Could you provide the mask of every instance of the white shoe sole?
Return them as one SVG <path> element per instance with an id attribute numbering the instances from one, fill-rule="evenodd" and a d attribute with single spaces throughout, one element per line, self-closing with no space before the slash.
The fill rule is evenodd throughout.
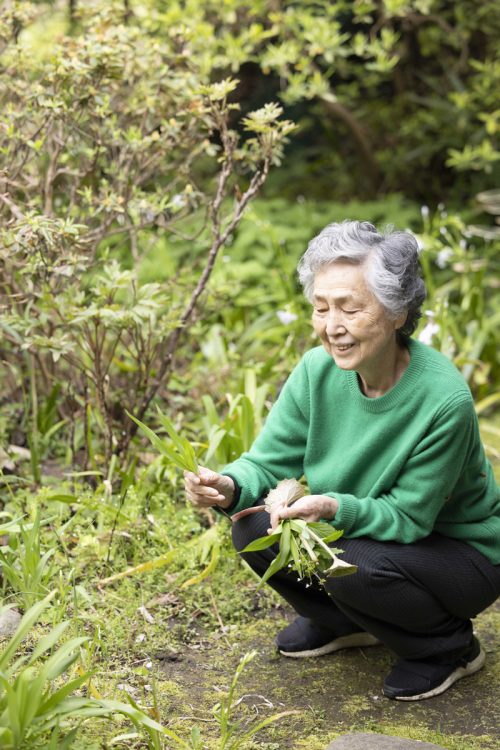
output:
<path id="1" fill-rule="evenodd" d="M 441 694 L 445 691 L 461 678 L 472 675 L 481 669 L 484 665 L 486 657 L 484 652 L 481 647 L 480 653 L 475 659 L 464 667 L 460 667 L 450 674 L 445 681 L 435 688 L 427 692 L 413 696 L 395 696 L 395 699 L 401 701 L 415 701 L 433 697 Z"/>
<path id="2" fill-rule="evenodd" d="M 329 654 L 345 648 L 365 647 L 380 645 L 382 644 L 376 637 L 369 633 L 361 632 L 339 637 L 320 647 L 308 650 L 291 652 L 279 649 L 279 652 L 286 657 L 295 658 L 302 658 L 317 657 Z"/>

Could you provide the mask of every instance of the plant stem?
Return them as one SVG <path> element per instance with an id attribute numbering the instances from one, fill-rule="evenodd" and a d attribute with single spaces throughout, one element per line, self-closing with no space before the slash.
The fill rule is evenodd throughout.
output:
<path id="1" fill-rule="evenodd" d="M 257 506 L 255 507 L 247 508 L 237 513 L 230 517 L 229 514 L 226 514 L 231 520 L 234 523 L 240 519 L 244 517 L 249 515 L 266 511 L 265 506 Z"/>

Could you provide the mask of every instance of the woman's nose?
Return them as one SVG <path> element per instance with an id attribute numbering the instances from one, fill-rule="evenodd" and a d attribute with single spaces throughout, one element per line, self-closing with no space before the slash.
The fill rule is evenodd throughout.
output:
<path id="1" fill-rule="evenodd" d="M 343 317 L 341 311 L 335 310 L 330 310 L 327 317 L 326 328 L 326 332 L 328 335 L 332 335 L 346 329 L 345 328 Z"/>

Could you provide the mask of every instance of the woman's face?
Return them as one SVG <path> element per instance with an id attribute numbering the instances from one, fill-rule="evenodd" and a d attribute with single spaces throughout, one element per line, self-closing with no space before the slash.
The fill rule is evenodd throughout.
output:
<path id="1" fill-rule="evenodd" d="M 382 375 L 385 367 L 392 367 L 394 360 L 391 356 L 396 349 L 396 330 L 404 324 L 406 317 L 406 312 L 396 320 L 390 318 L 385 309 L 369 289 L 365 279 L 365 266 L 339 261 L 323 268 L 315 276 L 313 291 L 313 326 L 321 340 L 325 349 L 333 358 L 338 367 L 345 370 L 354 370 L 369 381 L 371 375 Z"/>

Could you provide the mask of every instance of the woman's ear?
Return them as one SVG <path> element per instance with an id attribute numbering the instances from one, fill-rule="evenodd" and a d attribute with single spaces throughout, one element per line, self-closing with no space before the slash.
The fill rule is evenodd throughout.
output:
<path id="1" fill-rule="evenodd" d="M 402 328 L 405 324 L 407 320 L 408 316 L 408 311 L 404 311 L 401 315 L 396 318 L 394 322 L 394 327 L 396 331 Z"/>

